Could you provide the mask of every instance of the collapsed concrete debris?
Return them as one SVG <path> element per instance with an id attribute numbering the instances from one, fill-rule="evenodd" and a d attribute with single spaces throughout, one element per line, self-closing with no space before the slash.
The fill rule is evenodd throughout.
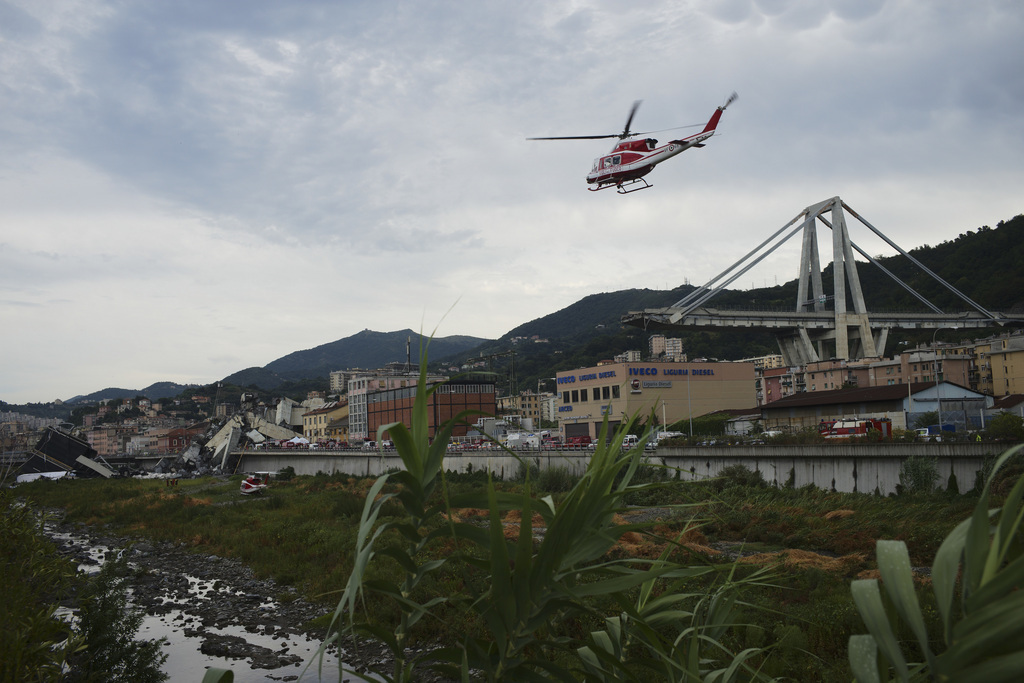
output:
<path id="1" fill-rule="evenodd" d="M 296 432 L 250 413 L 233 415 L 207 442 L 205 446 L 209 465 L 215 471 L 230 472 L 236 463 L 230 462 L 230 454 L 242 445 L 250 443 L 262 443 L 268 440 L 286 440 L 297 436 Z"/>
<path id="2" fill-rule="evenodd" d="M 101 476 L 107 478 L 114 476 L 115 472 L 112 468 L 101 462 L 97 452 L 85 441 L 55 427 L 48 427 L 36 445 L 29 453 L 29 458 L 19 469 L 19 478 L 34 475 L 76 476 L 84 478 Z"/>

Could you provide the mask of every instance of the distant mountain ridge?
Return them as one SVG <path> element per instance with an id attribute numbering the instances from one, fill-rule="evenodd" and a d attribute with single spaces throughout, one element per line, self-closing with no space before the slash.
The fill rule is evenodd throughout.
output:
<path id="1" fill-rule="evenodd" d="M 118 388 L 108 388 L 85 395 L 78 395 L 64 402 L 73 404 L 82 403 L 93 403 L 105 400 L 117 400 L 127 398 L 133 398 L 137 396 L 144 396 L 151 400 L 156 401 L 177 396 L 186 389 L 200 386 L 195 384 L 185 385 L 164 381 L 155 383 L 143 389 L 137 390 Z"/>
<path id="2" fill-rule="evenodd" d="M 263 389 L 272 389 L 285 382 L 326 376 L 333 371 L 353 369 L 377 369 L 390 363 L 410 360 L 413 366 L 418 366 L 421 346 L 429 341 L 430 359 L 439 360 L 465 352 L 489 341 L 483 338 L 459 335 L 429 339 L 409 329 L 392 332 L 378 332 L 366 329 L 349 337 L 308 349 L 291 353 L 261 367 L 248 368 L 225 377 L 223 382 L 243 386 L 253 385 Z"/>

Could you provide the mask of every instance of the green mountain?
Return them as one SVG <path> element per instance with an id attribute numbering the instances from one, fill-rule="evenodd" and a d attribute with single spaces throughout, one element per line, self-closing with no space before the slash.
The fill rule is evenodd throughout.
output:
<path id="1" fill-rule="evenodd" d="M 165 381 L 155 383 L 141 390 L 136 390 L 111 387 L 85 395 L 79 395 L 70 399 L 65 403 L 77 404 L 98 402 L 102 400 L 132 398 L 143 396 L 153 401 L 157 401 L 177 396 L 186 389 L 197 385 L 183 385 Z"/>
<path id="2" fill-rule="evenodd" d="M 256 386 L 268 390 L 289 381 L 327 377 L 331 371 L 351 369 L 373 369 L 382 367 L 389 363 L 411 361 L 414 366 L 418 365 L 420 345 L 429 339 L 409 330 L 390 332 L 377 332 L 367 329 L 352 336 L 309 349 L 291 353 L 260 368 L 248 368 L 224 378 L 223 383 L 244 386 Z M 487 340 L 468 336 L 450 336 L 429 340 L 430 359 L 441 360 L 480 346 Z"/>

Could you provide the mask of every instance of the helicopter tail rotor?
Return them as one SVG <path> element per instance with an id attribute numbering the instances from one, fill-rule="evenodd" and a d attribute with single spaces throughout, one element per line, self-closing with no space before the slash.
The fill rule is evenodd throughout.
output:
<path id="1" fill-rule="evenodd" d="M 731 104 L 738 99 L 738 94 L 734 91 L 727 99 L 725 103 L 719 108 L 723 111 Z"/>

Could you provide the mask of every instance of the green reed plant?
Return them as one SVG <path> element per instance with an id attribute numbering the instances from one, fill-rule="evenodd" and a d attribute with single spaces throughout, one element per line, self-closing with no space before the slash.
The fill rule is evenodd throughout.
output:
<path id="1" fill-rule="evenodd" d="M 739 598 L 743 589 L 755 585 L 764 585 L 770 570 L 760 569 L 742 579 L 735 577 L 736 564 L 724 566 L 725 581 L 707 588 L 693 585 L 692 578 L 716 572 L 712 567 L 698 567 L 670 572 L 676 578 L 662 586 L 656 577 L 645 579 L 633 603 L 623 606 L 622 613 L 605 618 L 605 629 L 591 632 L 587 644 L 578 650 L 589 681 L 649 681 L 653 673 L 658 679 L 673 683 L 700 681 L 773 680 L 757 670 L 752 661 L 764 651 L 759 647 L 748 647 L 738 653 L 730 650 L 723 642 L 729 631 L 741 625 L 739 618 Z M 669 545 L 652 567 L 671 567 L 670 557 L 673 548 Z"/>
<path id="2" fill-rule="evenodd" d="M 1001 467 L 1024 447 L 1019 445 L 1005 452 L 997 461 L 971 517 L 957 526 L 940 546 L 932 566 L 932 584 L 941 623 L 941 633 L 929 634 L 915 590 L 906 545 L 901 541 L 877 541 L 878 564 L 885 592 L 876 580 L 857 580 L 850 585 L 854 600 L 869 634 L 850 636 L 849 659 L 856 680 L 867 683 L 885 680 L 983 682 L 1019 680 L 1024 666 L 1024 572 L 1024 475 L 1020 475 L 1000 507 L 991 508 L 991 483 Z M 913 633 L 912 655 L 896 635 L 901 625 Z"/>
<path id="3" fill-rule="evenodd" d="M 433 596 L 419 602 L 416 593 L 426 579 L 437 575 L 453 557 L 427 558 L 428 549 L 435 541 L 449 534 L 441 522 L 448 508 L 433 495 L 444 477 L 443 462 L 454 426 L 472 413 L 464 412 L 438 426 L 433 439 L 429 435 L 428 400 L 440 385 L 428 387 L 426 381 L 426 359 L 424 354 L 413 407 L 410 427 L 397 423 L 381 426 L 378 431 L 378 443 L 385 432 L 389 433 L 405 469 L 379 476 L 367 494 L 357 531 L 352 571 L 329 626 L 329 634 L 320 651 L 344 634 L 357 634 L 371 637 L 386 646 L 393 661 L 393 669 L 387 681 L 409 681 L 417 679 L 417 668 L 423 665 L 423 656 L 411 656 L 406 652 L 411 630 L 437 606 L 447 602 L 447 596 Z M 357 621 L 360 606 L 366 607 L 364 597 L 367 591 L 389 598 L 399 609 L 398 623 L 390 631 L 367 620 Z M 378 553 L 397 562 L 402 571 L 397 579 L 382 577 L 370 581 L 367 569 Z M 394 501 L 400 503 L 405 515 L 378 523 L 383 509 Z M 399 536 L 401 542 L 378 549 L 378 543 L 386 533 Z M 388 484 L 397 485 L 396 490 L 384 491 Z"/>

